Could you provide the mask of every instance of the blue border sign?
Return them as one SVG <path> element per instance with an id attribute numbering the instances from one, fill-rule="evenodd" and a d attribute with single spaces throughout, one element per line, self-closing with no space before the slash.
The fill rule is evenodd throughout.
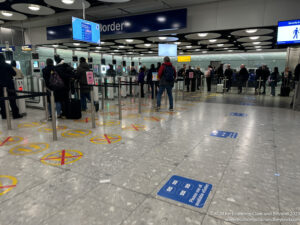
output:
<path id="1" fill-rule="evenodd" d="M 215 130 L 217 131 L 213 131 L 210 136 L 212 136 L 222 138 L 229 138 L 236 139 L 238 135 L 238 133 L 237 132 L 233 132 L 223 131 Z"/>
<path id="2" fill-rule="evenodd" d="M 246 117 L 249 115 L 244 113 L 231 112 L 230 115 L 230 116 L 241 117 Z"/>
<path id="3" fill-rule="evenodd" d="M 170 179 L 161 189 L 157 194 L 160 196 L 167 198 L 186 204 L 190 205 L 194 207 L 201 208 L 204 206 L 207 199 L 212 188 L 212 186 L 213 185 L 182 177 L 174 175 Z"/>

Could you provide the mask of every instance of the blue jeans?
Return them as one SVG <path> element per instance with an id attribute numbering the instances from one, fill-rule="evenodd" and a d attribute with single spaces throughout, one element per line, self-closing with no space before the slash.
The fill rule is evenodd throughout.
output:
<path id="1" fill-rule="evenodd" d="M 60 102 L 55 102 L 56 106 L 57 117 L 58 116 L 62 115 L 61 114 L 62 109 L 61 104 Z M 50 102 L 49 104 L 48 102 L 48 108 L 49 116 L 52 117 L 51 106 Z"/>
<path id="2" fill-rule="evenodd" d="M 157 107 L 160 107 L 161 105 L 161 98 L 163 93 L 166 88 L 168 96 L 169 97 L 170 109 L 173 109 L 173 101 L 172 90 L 173 86 L 171 85 L 160 85 L 159 90 L 157 97 Z"/>
<path id="3" fill-rule="evenodd" d="M 81 108 L 83 111 L 87 110 L 87 98 L 90 102 L 91 100 L 91 98 L 89 93 L 81 93 L 81 100 L 80 98 L 81 102 Z"/>
<path id="4" fill-rule="evenodd" d="M 270 84 L 271 88 L 271 95 L 275 96 L 275 90 L 276 86 L 275 82 L 271 82 Z"/>

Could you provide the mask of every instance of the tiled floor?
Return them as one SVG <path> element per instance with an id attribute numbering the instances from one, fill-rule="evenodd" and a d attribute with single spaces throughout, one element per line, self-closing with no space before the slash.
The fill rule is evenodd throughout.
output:
<path id="1" fill-rule="evenodd" d="M 46 129 L 51 123 L 41 124 L 45 113 L 39 110 L 28 109 L 28 116 L 21 120 L 13 121 L 13 131 L 7 131 L 5 121 L 0 120 L 1 144 L 8 137 L 13 137 L 0 148 L 0 225 L 154 225 L 214 225 L 249 224 L 300 225 L 300 153 L 299 149 L 300 113 L 288 109 L 289 99 L 277 97 L 236 95 L 206 94 L 193 93 L 185 96 L 187 100 L 176 102 L 175 112 L 170 114 L 165 107 L 161 112 L 153 112 L 151 100 L 143 100 L 143 113 L 139 116 L 137 104 L 130 99 L 123 99 L 123 121 L 118 121 L 116 102 L 106 102 L 106 113 L 97 113 L 97 128 L 92 130 L 90 121 L 85 121 L 89 114 L 84 114 L 82 121 L 59 120 L 58 141 L 53 143 L 51 132 Z M 197 208 L 156 195 L 162 187 L 174 174 L 214 185 L 203 208 Z M 238 132 L 238 138 L 220 138 L 209 135 L 215 130 Z M 231 112 L 246 113 L 246 117 L 229 116 Z M 24 128 L 24 123 L 38 122 L 37 124 L 27 124 Z M 94 143 L 90 141 L 93 137 Z"/>

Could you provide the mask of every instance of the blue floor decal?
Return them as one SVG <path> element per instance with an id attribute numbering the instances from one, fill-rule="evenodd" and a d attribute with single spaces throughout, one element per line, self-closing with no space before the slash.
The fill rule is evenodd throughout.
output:
<path id="1" fill-rule="evenodd" d="M 160 196 L 167 198 L 186 204 L 199 208 L 201 208 L 204 206 L 210 192 L 212 188 L 212 185 L 182 177 L 178 176 L 172 176 L 171 178 L 162 188 L 157 194 Z"/>
<path id="2" fill-rule="evenodd" d="M 211 134 L 211 136 L 222 138 L 231 138 L 236 139 L 238 135 L 238 133 L 236 132 L 220 131 L 218 129 L 217 131 L 213 131 Z"/>
<path id="3" fill-rule="evenodd" d="M 249 115 L 244 113 L 231 112 L 230 115 L 230 116 L 241 117 L 246 117 Z"/>

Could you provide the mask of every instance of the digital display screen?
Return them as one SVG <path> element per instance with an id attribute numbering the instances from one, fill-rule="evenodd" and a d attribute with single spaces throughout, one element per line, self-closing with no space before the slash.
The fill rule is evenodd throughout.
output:
<path id="1" fill-rule="evenodd" d="M 94 43 L 96 44 L 100 44 L 100 26 L 99 24 L 84 20 L 74 17 L 72 17 L 72 24 L 73 36 L 73 40 L 81 41 L 86 42 Z"/>
<path id="2" fill-rule="evenodd" d="M 37 61 L 33 61 L 33 68 L 39 68 L 39 62 Z"/>
<path id="3" fill-rule="evenodd" d="M 177 45 L 173 44 L 159 44 L 159 56 L 163 56 L 176 57 L 177 55 Z"/>
<path id="4" fill-rule="evenodd" d="M 278 45 L 289 44 L 300 44 L 300 20 L 292 20 L 290 21 L 282 21 L 278 22 L 278 28 L 277 43 Z"/>
<path id="5" fill-rule="evenodd" d="M 39 59 L 39 54 L 37 53 L 32 53 L 32 59 Z"/>
<path id="6" fill-rule="evenodd" d="M 77 63 L 73 63 L 73 68 L 76 69 L 77 69 Z"/>
<path id="7" fill-rule="evenodd" d="M 73 56 L 72 59 L 73 62 L 78 62 L 78 57 L 77 56 Z"/>
<path id="8" fill-rule="evenodd" d="M 125 73 L 126 72 L 126 68 L 124 66 L 123 68 L 123 72 Z"/>

